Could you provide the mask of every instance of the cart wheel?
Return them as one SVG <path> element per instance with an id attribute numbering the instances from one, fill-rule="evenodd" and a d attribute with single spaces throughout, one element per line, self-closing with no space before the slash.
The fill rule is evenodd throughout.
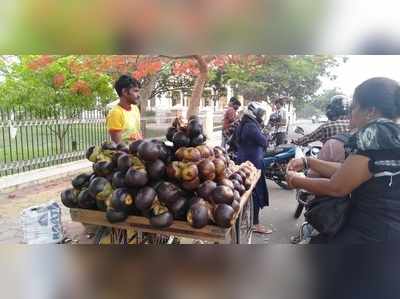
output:
<path id="1" fill-rule="evenodd" d="M 240 214 L 238 220 L 238 224 L 239 224 L 237 228 L 238 232 L 238 242 L 239 244 L 244 243 L 251 244 L 252 232 L 253 216 L 253 211 L 254 209 L 253 204 L 252 197 L 250 197 Z M 244 239 L 244 242 L 242 242 L 242 239 Z"/>
<path id="2" fill-rule="evenodd" d="M 110 233 L 110 229 L 104 226 L 99 226 L 96 230 L 94 240 L 95 244 L 99 245 L 103 237 Z"/>

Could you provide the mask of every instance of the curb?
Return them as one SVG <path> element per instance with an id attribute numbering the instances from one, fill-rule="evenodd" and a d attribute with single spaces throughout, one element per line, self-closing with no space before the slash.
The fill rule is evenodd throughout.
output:
<path id="1" fill-rule="evenodd" d="M 23 188 L 28 187 L 39 184 L 47 183 L 58 180 L 74 176 L 80 173 L 87 171 L 91 171 L 91 162 L 83 160 L 73 162 L 60 165 L 43 168 L 31 171 L 13 175 L 8 176 L 0 178 L 0 193 L 13 192 Z"/>

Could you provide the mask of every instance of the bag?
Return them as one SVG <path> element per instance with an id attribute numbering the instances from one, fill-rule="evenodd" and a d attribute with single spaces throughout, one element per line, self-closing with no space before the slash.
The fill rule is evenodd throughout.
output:
<path id="1" fill-rule="evenodd" d="M 350 208 L 350 197 L 342 197 L 338 198 L 330 197 L 317 197 L 308 203 L 306 207 L 306 211 L 304 215 L 307 222 L 311 224 L 319 233 L 331 237 L 335 236 L 343 227 L 347 221 L 348 215 Z"/>
<path id="2" fill-rule="evenodd" d="M 23 230 L 24 239 L 24 243 L 29 244 L 43 244 L 58 243 L 63 240 L 63 233 L 61 221 L 61 207 L 55 202 L 51 202 L 46 204 L 31 207 L 22 211 L 21 216 L 21 222 Z"/>

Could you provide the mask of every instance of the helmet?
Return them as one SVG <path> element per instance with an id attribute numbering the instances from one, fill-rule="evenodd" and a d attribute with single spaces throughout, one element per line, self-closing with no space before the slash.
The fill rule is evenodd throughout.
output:
<path id="1" fill-rule="evenodd" d="M 326 116 L 327 116 L 329 120 L 334 121 L 332 120 L 337 120 L 339 117 L 348 115 L 350 110 L 350 102 L 351 102 L 349 98 L 343 95 L 336 95 L 331 98 L 327 107 L 326 112 Z"/>
<path id="2" fill-rule="evenodd" d="M 256 102 L 252 102 L 248 105 L 247 109 L 249 113 L 253 115 L 256 119 L 256 120 L 260 122 L 260 123 L 263 122 L 264 114 L 265 116 L 266 111 L 261 105 L 260 103 Z"/>

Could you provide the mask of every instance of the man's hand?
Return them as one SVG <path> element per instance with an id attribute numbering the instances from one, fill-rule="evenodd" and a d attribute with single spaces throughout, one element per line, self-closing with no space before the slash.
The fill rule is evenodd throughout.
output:
<path id="1" fill-rule="evenodd" d="M 294 178 L 299 176 L 297 172 L 291 171 L 287 171 L 286 174 L 286 181 L 288 185 L 288 186 L 289 189 L 293 189 L 297 188 L 293 185 L 293 180 Z"/>
<path id="2" fill-rule="evenodd" d="M 298 172 L 303 171 L 305 167 L 303 159 L 299 158 L 301 159 L 292 159 L 289 163 L 287 167 L 287 172 L 294 171 L 294 172 Z"/>

